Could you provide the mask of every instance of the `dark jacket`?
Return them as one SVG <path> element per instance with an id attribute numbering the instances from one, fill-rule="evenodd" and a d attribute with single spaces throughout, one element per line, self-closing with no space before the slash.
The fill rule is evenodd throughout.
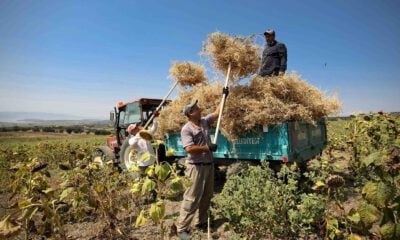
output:
<path id="1" fill-rule="evenodd" d="M 275 41 L 275 43 L 271 45 L 266 44 L 265 48 L 262 55 L 261 67 L 259 73 L 259 75 L 264 76 L 269 75 L 276 74 L 281 71 L 281 72 L 285 72 L 287 67 L 287 51 L 286 46 L 282 43 Z"/>

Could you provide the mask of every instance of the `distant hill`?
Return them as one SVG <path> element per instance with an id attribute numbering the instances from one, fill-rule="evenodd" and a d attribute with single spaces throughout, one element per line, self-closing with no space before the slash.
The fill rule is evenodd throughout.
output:
<path id="1" fill-rule="evenodd" d="M 85 117 L 74 116 L 72 115 L 51 113 L 41 112 L 8 112 L 2 111 L 4 112 L 0 112 L 0 125 L 4 126 L 15 125 L 47 125 L 45 126 L 56 125 L 62 126 L 71 125 L 109 125 L 111 122 L 105 119 L 85 119 Z"/>
<path id="2" fill-rule="evenodd" d="M 4 111 L 0 112 L 0 121 L 3 122 L 17 122 L 23 120 L 31 119 L 50 120 L 79 120 L 84 119 L 84 117 L 74 116 L 75 115 L 59 114 L 55 113 L 39 112 L 17 112 L 7 111 Z"/>

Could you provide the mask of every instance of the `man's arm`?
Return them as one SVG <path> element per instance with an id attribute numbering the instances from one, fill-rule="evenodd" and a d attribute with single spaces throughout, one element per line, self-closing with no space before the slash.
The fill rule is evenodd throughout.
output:
<path id="1" fill-rule="evenodd" d="M 260 76 L 265 76 L 266 74 L 264 69 L 265 63 L 265 57 L 266 59 L 265 53 L 264 55 L 265 49 L 262 54 L 261 62 L 260 67 L 258 73 Z"/>
<path id="2" fill-rule="evenodd" d="M 209 151 L 208 146 L 199 146 L 194 144 L 193 139 L 192 133 L 187 129 L 183 128 L 181 132 L 181 138 L 183 147 L 187 153 L 192 154 L 200 154 L 206 151 Z"/>
<path id="3" fill-rule="evenodd" d="M 267 74 L 265 70 L 261 69 L 258 74 L 259 75 L 262 77 L 266 76 Z"/>
<path id="4" fill-rule="evenodd" d="M 150 131 L 153 135 L 156 131 L 158 126 L 158 123 L 156 119 L 154 119 L 153 122 L 151 129 L 150 127 Z"/>
<path id="5" fill-rule="evenodd" d="M 285 45 L 284 44 L 280 44 L 278 51 L 279 51 L 280 60 L 280 64 L 279 75 L 283 75 L 285 72 L 287 68 L 287 49 Z"/>
<path id="6" fill-rule="evenodd" d="M 154 111 L 153 113 L 154 115 L 152 127 L 151 126 L 150 131 L 153 135 L 156 131 L 158 126 L 158 121 L 155 119 L 159 116 L 159 112 L 158 111 Z"/>
<path id="7" fill-rule="evenodd" d="M 185 151 L 190 154 L 197 155 L 195 154 L 200 154 L 204 152 L 209 151 L 209 150 L 208 146 L 203 146 L 191 145 L 193 146 L 189 146 L 185 147 Z"/>
<path id="8" fill-rule="evenodd" d="M 216 109 L 213 113 L 210 114 L 211 120 L 212 121 L 214 121 L 218 119 L 220 109 L 220 105 L 218 105 Z"/>
<path id="9" fill-rule="evenodd" d="M 212 123 L 218 119 L 220 109 L 220 105 L 218 105 L 216 109 L 213 113 L 208 114 L 206 117 L 202 118 L 202 119 L 206 121 L 206 124 L 210 127 Z"/>

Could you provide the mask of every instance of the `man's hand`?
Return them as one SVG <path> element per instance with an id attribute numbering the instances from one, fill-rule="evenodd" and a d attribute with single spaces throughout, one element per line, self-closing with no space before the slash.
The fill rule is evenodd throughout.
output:
<path id="1" fill-rule="evenodd" d="M 226 98 L 229 94 L 229 87 L 224 87 L 222 92 L 224 92 L 222 93 L 226 95 Z"/>
<path id="2" fill-rule="evenodd" d="M 217 144 L 210 143 L 209 145 L 208 143 L 208 149 L 213 152 L 215 152 L 216 151 L 218 146 L 217 145 Z"/>
<path id="3" fill-rule="evenodd" d="M 280 71 L 278 75 L 281 76 L 282 76 L 286 73 L 284 72 Z"/>
<path id="4" fill-rule="evenodd" d="M 159 116 L 160 115 L 159 111 L 155 111 L 153 112 L 154 118 L 155 118 Z"/>

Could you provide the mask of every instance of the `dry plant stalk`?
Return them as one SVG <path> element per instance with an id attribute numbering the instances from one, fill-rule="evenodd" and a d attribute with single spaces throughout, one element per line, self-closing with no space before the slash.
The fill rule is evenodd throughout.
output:
<path id="1" fill-rule="evenodd" d="M 292 120 L 302 120 L 312 122 L 326 116 L 340 112 L 341 105 L 336 96 L 326 97 L 320 90 L 304 81 L 296 73 L 283 76 L 265 77 L 255 76 L 247 85 L 239 85 L 231 88 L 224 112 L 221 126 L 222 134 L 230 140 L 234 140 L 240 135 L 252 130 L 257 126 L 263 125 L 274 124 Z M 187 119 L 182 112 L 184 105 L 196 99 L 199 100 L 199 105 L 203 111 L 203 115 L 213 112 L 219 103 L 221 94 L 222 85 L 218 83 L 196 85 L 190 91 L 181 91 L 179 97 L 173 101 L 160 113 L 159 120 L 158 134 L 162 135 L 172 132 L 179 132 L 182 127 L 187 121 Z"/>
<path id="2" fill-rule="evenodd" d="M 222 85 L 217 83 L 210 84 L 202 84 L 196 85 L 188 91 L 181 91 L 178 98 L 169 103 L 167 107 L 162 110 L 158 118 L 158 129 L 157 133 L 162 136 L 167 133 L 179 131 L 182 127 L 187 121 L 187 117 L 183 113 L 183 107 L 187 104 L 196 99 L 199 100 L 198 105 L 203 109 L 203 115 L 213 112 L 219 103 L 219 98 L 221 94 Z"/>
<path id="3" fill-rule="evenodd" d="M 246 77 L 251 74 L 256 73 L 260 65 L 260 46 L 253 44 L 253 39 L 240 36 L 233 37 L 217 32 L 207 35 L 207 40 L 204 42 L 201 54 L 209 57 L 214 68 L 218 69 L 220 71 L 225 75 L 228 69 L 229 63 L 231 63 L 231 80 L 237 83 L 241 79 Z"/>
<path id="4" fill-rule="evenodd" d="M 208 82 L 205 72 L 205 70 L 204 66 L 190 62 L 180 62 L 176 61 L 170 69 L 170 73 L 171 77 L 178 81 L 180 85 L 185 86 L 192 86 L 200 83 L 204 83 Z"/>

